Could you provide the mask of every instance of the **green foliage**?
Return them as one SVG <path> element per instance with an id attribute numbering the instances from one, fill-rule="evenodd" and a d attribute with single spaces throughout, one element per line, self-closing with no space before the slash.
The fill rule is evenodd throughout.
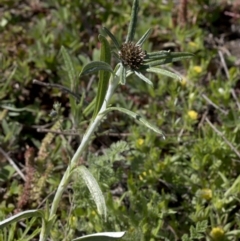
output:
<path id="1" fill-rule="evenodd" d="M 99 73 L 99 80 L 97 93 L 95 107 L 93 115 L 93 118 L 95 118 L 99 112 L 104 102 L 108 87 L 110 74 L 108 71 L 100 70 Z M 107 40 L 104 36 L 100 35 L 99 34 L 99 39 L 101 43 L 101 49 L 100 60 L 110 65 L 111 63 L 111 51 L 110 46 Z"/>
<path id="2" fill-rule="evenodd" d="M 188 234 L 183 235 L 182 240 L 183 241 L 200 240 L 205 237 L 204 236 L 203 233 L 206 232 L 207 226 L 207 221 L 201 221 L 203 222 L 198 222 L 196 225 L 196 227 L 191 226 L 190 229 L 190 236 L 186 235 Z"/>
<path id="3" fill-rule="evenodd" d="M 0 219 L 3 220 L 16 212 L 17 204 L 22 195 L 25 184 L 9 161 L 10 157 L 27 178 L 26 152 L 29 146 L 39 150 L 46 134 L 36 130 L 54 132 L 51 141 L 45 143 L 45 156 L 37 166 L 39 185 L 32 181 L 31 191 L 40 187 L 36 201 L 27 203 L 22 210 L 45 207 L 47 199 L 51 202 L 62 175 L 82 138 L 95 107 L 99 70 L 115 77 L 116 71 L 111 67 L 121 60 L 115 57 L 125 39 L 138 42 L 147 53 L 148 61 L 137 74 L 121 65 L 121 85 L 112 97 L 111 108 L 126 109 L 145 117 L 149 123 L 154 123 L 165 135 L 165 139 L 133 121 L 117 111 L 111 112 L 101 123 L 92 143 L 79 160 L 98 182 L 107 203 L 107 222 L 97 212 L 96 205 L 82 179 L 78 177 L 73 180 L 74 195 L 70 184 L 65 191 L 58 210 L 56 222 L 51 229 L 51 240 L 70 240 L 88 233 L 127 230 L 123 240 L 224 240 L 238 241 L 240 237 L 239 194 L 239 143 L 240 139 L 239 108 L 239 76 L 238 51 L 239 33 L 233 29 L 239 29 L 239 21 L 226 14 L 234 12 L 237 8 L 231 3 L 227 6 L 221 1 L 188 1 L 187 25 L 180 26 L 178 5 L 173 1 L 139 1 L 139 6 L 131 12 L 134 20 L 138 12 L 138 26 L 135 20 L 127 31 L 133 1 L 76 1 L 58 0 L 27 4 L 21 1 L 9 1 L 3 4 L 0 24 L 1 48 L 0 62 L 1 66 L 0 87 L 0 170 Z M 38 240 L 40 219 L 22 219 L 20 224 L 13 224 L 0 230 L 0 240 Z M 101 51 L 98 39 L 99 31 L 102 26 L 106 26 L 102 32 L 109 42 L 113 56 L 111 65 L 99 61 Z M 63 117 L 61 124 L 55 129 L 50 130 L 56 120 L 50 112 L 56 102 L 61 102 L 61 108 L 53 113 Z M 58 84 L 60 88 L 32 85 L 33 78 L 48 84 Z M 193 53 L 193 58 L 184 60 L 178 52 Z M 164 64 L 155 76 L 156 66 Z M 181 81 L 169 79 L 180 75 Z M 32 158 L 38 162 L 36 152 Z"/>

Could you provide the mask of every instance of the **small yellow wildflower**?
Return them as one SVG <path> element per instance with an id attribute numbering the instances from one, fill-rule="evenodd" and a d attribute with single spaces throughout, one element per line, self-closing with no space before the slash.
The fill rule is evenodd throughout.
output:
<path id="1" fill-rule="evenodd" d="M 210 233 L 210 235 L 213 239 L 214 240 L 221 240 L 224 236 L 224 230 L 220 227 L 216 227 L 212 228 L 212 229 Z"/>
<path id="2" fill-rule="evenodd" d="M 152 170 L 150 169 L 149 168 L 148 172 L 151 176 L 152 173 Z"/>
<path id="3" fill-rule="evenodd" d="M 198 117 L 198 113 L 196 111 L 190 110 L 189 112 L 188 110 L 188 115 L 192 120 L 196 120 Z"/>
<path id="4" fill-rule="evenodd" d="M 147 173 L 145 172 L 142 173 L 143 176 L 147 176 Z"/>
<path id="5" fill-rule="evenodd" d="M 223 208 L 224 204 L 224 200 L 218 199 L 220 200 L 218 200 L 214 202 L 214 206 L 215 206 L 217 210 L 221 210 Z"/>
<path id="6" fill-rule="evenodd" d="M 140 174 L 139 176 L 139 180 L 141 180 L 142 182 L 143 178 Z"/>
<path id="7" fill-rule="evenodd" d="M 195 42 L 191 41 L 190 40 L 189 45 L 192 47 L 197 47 L 197 44 Z"/>
<path id="8" fill-rule="evenodd" d="M 182 86 L 183 87 L 185 87 L 187 83 L 187 80 L 185 78 L 181 80 L 180 83 Z"/>
<path id="9" fill-rule="evenodd" d="M 96 212 L 93 210 L 92 212 L 91 210 L 91 215 L 94 216 L 96 216 Z"/>
<path id="10" fill-rule="evenodd" d="M 212 190 L 210 189 L 205 188 L 204 190 L 203 188 L 200 192 L 200 196 L 203 200 L 204 199 L 208 201 L 212 199 Z"/>
<path id="11" fill-rule="evenodd" d="M 202 67 L 200 66 L 194 66 L 193 69 L 196 73 L 200 74 L 202 71 Z"/>
<path id="12" fill-rule="evenodd" d="M 78 220 L 76 216 L 71 216 L 69 222 L 71 228 L 76 228 L 78 224 L 77 220 L 78 222 Z"/>
<path id="13" fill-rule="evenodd" d="M 140 146 L 142 146 L 144 142 L 144 139 L 141 139 L 141 138 L 137 140 L 137 144 Z"/>

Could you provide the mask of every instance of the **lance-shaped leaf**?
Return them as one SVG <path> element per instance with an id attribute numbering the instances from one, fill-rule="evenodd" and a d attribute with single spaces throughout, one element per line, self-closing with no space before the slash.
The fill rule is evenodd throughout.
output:
<path id="1" fill-rule="evenodd" d="M 62 54 L 65 66 L 68 76 L 69 80 L 71 84 L 71 90 L 74 91 L 75 91 L 76 84 L 76 80 L 77 74 L 75 70 L 71 59 L 68 53 L 64 47 L 63 45 L 61 48 L 61 54 Z"/>
<path id="2" fill-rule="evenodd" d="M 93 114 L 93 118 L 95 118 L 101 108 L 105 98 L 108 87 L 109 80 L 110 76 L 110 71 L 100 70 L 99 75 L 99 79 L 97 93 L 96 101 L 94 110 Z M 110 46 L 107 40 L 104 36 L 100 35 L 99 34 L 99 39 L 101 43 L 101 49 L 100 56 L 100 60 L 110 65 L 111 59 L 111 51 Z"/>
<path id="3" fill-rule="evenodd" d="M 131 111 L 124 108 L 118 107 L 109 107 L 111 108 L 107 108 L 106 111 L 103 112 L 103 114 L 105 114 L 113 110 L 116 110 L 126 114 L 133 118 L 139 123 L 147 127 L 155 132 L 159 134 L 165 139 L 165 138 L 161 130 L 157 127 L 151 123 L 144 117 Z"/>
<path id="4" fill-rule="evenodd" d="M 145 71 L 154 73 L 159 74 L 161 74 L 172 78 L 181 80 L 181 77 L 178 75 L 174 73 L 164 69 L 156 68 L 153 67 L 149 68 Z"/>
<path id="5" fill-rule="evenodd" d="M 158 54 L 156 51 L 156 53 L 152 55 L 148 54 L 146 58 L 144 59 L 144 63 L 142 66 L 143 68 L 156 66 L 159 65 L 175 62 L 180 60 L 189 58 L 193 57 L 193 54 L 189 53 L 181 53 L 164 52 L 160 51 Z"/>
<path id="6" fill-rule="evenodd" d="M 80 166 L 77 170 L 81 177 L 84 181 L 89 190 L 92 197 L 97 207 L 98 212 L 99 214 L 104 216 L 105 219 L 106 217 L 106 206 L 105 199 L 101 190 L 96 180 L 93 176 L 85 166 Z"/>
<path id="7" fill-rule="evenodd" d="M 238 176 L 238 177 L 234 182 L 230 188 L 224 193 L 224 197 L 229 197 L 229 196 L 239 192 L 240 186 L 240 176 Z"/>
<path id="8" fill-rule="evenodd" d="M 74 239 L 71 241 L 110 241 L 115 240 L 121 238 L 125 235 L 125 232 L 101 232 L 103 233 L 98 233 L 94 234 L 86 235 L 85 236 Z"/>
<path id="9" fill-rule="evenodd" d="M 180 60 L 186 58 L 190 58 L 194 56 L 192 53 L 182 52 L 178 52 L 162 51 L 158 51 L 160 52 L 156 52 L 148 53 L 144 60 L 144 61 L 148 62 L 150 61 L 159 60 L 167 58 L 175 59 Z"/>
<path id="10" fill-rule="evenodd" d="M 160 51 L 147 53 L 147 54 L 145 58 L 146 60 L 151 59 L 151 60 L 156 59 L 158 59 L 162 57 L 163 58 L 167 56 L 171 53 L 172 54 L 180 54 L 177 52 L 178 53 L 172 52 L 169 50 L 162 50 Z"/>
<path id="11" fill-rule="evenodd" d="M 126 43 L 129 42 L 133 41 L 134 36 L 136 28 L 137 22 L 137 17 L 138 9 L 139 5 L 138 0 L 134 0 L 133 3 L 131 15 L 131 19 L 129 24 L 127 37 L 126 39 Z"/>
<path id="12" fill-rule="evenodd" d="M 136 44 L 137 45 L 142 46 L 143 44 L 152 32 L 152 29 L 148 29 L 146 33 L 142 36 Z"/>
<path id="13" fill-rule="evenodd" d="M 108 63 L 101 61 L 93 61 L 89 63 L 84 66 L 82 70 L 80 75 L 83 75 L 95 73 L 101 70 L 107 71 L 111 73 L 113 73 L 112 67 Z"/>
<path id="14" fill-rule="evenodd" d="M 126 69 L 121 63 L 120 68 L 120 77 L 119 75 L 120 80 L 120 84 L 125 85 L 126 81 Z"/>
<path id="15" fill-rule="evenodd" d="M 12 223 L 14 223 L 22 219 L 30 218 L 35 217 L 40 217 L 44 218 L 44 212 L 41 210 L 27 210 L 29 211 L 24 211 L 10 217 L 0 222 L 0 229 L 3 228 L 8 225 Z"/>
<path id="16" fill-rule="evenodd" d="M 153 86 L 153 83 L 150 81 L 152 80 L 150 80 L 146 77 L 140 72 L 136 71 L 134 71 L 137 76 L 145 82 L 150 85 Z"/>
<path id="17" fill-rule="evenodd" d="M 113 43 L 117 49 L 120 49 L 120 45 L 114 35 L 105 27 L 103 27 L 103 31 L 110 37 Z"/>

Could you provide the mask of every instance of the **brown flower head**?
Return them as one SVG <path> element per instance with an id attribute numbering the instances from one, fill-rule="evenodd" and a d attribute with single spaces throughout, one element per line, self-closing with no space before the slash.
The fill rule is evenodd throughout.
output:
<path id="1" fill-rule="evenodd" d="M 122 45 L 118 53 L 121 60 L 124 66 L 128 66 L 132 69 L 139 69 L 140 65 L 142 64 L 144 59 L 146 55 L 146 52 L 140 47 L 142 46 L 136 45 L 132 42 L 127 42 Z"/>

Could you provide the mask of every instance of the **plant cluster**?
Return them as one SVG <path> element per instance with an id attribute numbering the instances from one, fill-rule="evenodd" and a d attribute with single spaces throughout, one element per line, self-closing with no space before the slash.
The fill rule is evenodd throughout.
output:
<path id="1" fill-rule="evenodd" d="M 240 188 L 239 167 L 239 102 L 237 94 L 239 90 L 239 69 L 238 54 L 229 47 L 239 40 L 236 29 L 239 25 L 235 4 L 228 6 L 221 2 L 215 3 L 201 0 L 196 4 L 183 0 L 176 8 L 174 1 L 161 4 L 156 0 L 150 2 L 134 0 L 127 34 L 125 28 L 129 18 L 130 6 L 128 1 L 117 2 L 101 1 L 71 1 L 59 0 L 44 3 L 40 1 L 29 5 L 16 1 L 9 1 L 3 6 L 4 14 L 0 22 L 2 41 L 1 45 L 0 120 L 0 152 L 2 156 L 0 178 L 1 187 L 0 210 L 0 240 L 81 240 L 104 239 L 143 240 L 227 240 L 238 241 L 240 236 L 239 193 Z M 233 17 L 220 23 L 223 13 Z M 100 29 L 99 22 L 111 27 L 110 31 L 106 26 Z M 232 28 L 223 27 L 230 23 Z M 140 22 L 137 28 L 137 14 Z M 219 37 L 225 35 L 225 42 Z M 126 40 L 120 43 L 124 35 Z M 158 26 L 148 30 L 152 25 Z"/>

